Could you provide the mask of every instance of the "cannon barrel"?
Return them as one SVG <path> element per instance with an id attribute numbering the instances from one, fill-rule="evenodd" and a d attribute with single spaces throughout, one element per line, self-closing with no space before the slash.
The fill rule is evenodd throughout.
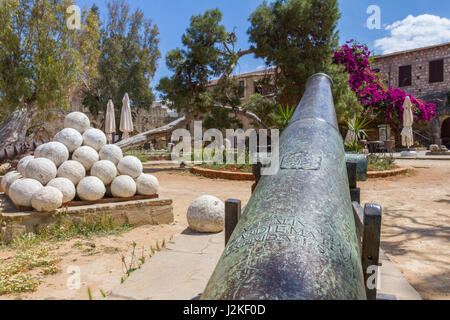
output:
<path id="1" fill-rule="evenodd" d="M 324 74 L 316 74 L 309 79 L 305 93 L 289 125 L 282 133 L 279 146 L 280 168 L 276 174 L 261 178 L 208 283 L 202 296 L 206 300 L 225 300 L 256 299 L 273 300 L 366 299 L 363 275 L 349 190 L 343 141 L 338 129 L 332 93 L 332 79 Z"/>

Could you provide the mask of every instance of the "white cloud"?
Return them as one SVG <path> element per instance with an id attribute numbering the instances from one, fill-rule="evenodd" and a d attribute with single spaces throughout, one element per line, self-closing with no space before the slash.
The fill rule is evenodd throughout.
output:
<path id="1" fill-rule="evenodd" d="M 261 70 L 265 69 L 267 67 L 264 65 L 261 65 L 257 66 L 256 70 L 260 71 Z"/>
<path id="2" fill-rule="evenodd" d="M 444 43 L 450 41 L 450 19 L 433 15 L 425 14 L 416 17 L 412 15 L 408 15 L 404 20 L 394 22 L 394 23 L 388 26 L 384 29 L 390 32 L 390 36 L 379 39 L 375 41 L 375 48 L 380 49 L 384 54 L 411 49 Z"/>

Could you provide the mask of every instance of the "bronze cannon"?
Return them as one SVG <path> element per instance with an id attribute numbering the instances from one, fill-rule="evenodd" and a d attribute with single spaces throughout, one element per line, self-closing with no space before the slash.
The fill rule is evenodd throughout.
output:
<path id="1" fill-rule="evenodd" d="M 332 80 L 326 74 L 316 74 L 309 79 L 305 93 L 289 125 L 282 133 L 279 144 L 279 171 L 273 175 L 262 176 L 225 249 L 202 295 L 203 300 L 231 300 L 250 299 L 277 300 L 366 299 L 363 272 L 350 195 L 343 141 L 338 129 L 332 93 Z"/>

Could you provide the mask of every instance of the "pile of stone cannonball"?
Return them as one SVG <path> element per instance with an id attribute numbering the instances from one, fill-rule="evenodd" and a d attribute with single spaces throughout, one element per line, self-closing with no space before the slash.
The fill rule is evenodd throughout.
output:
<path id="1" fill-rule="evenodd" d="M 108 145 L 105 134 L 100 130 L 91 127 L 89 118 L 81 112 L 73 112 L 66 116 L 64 123 L 64 129 L 54 136 L 54 141 L 39 146 L 35 151 L 33 156 L 28 156 L 20 160 L 16 171 L 10 172 L 4 176 L 1 182 L 4 191 L 15 205 L 22 208 L 33 208 L 38 211 L 51 212 L 72 201 L 76 198 L 86 201 L 94 201 L 102 199 L 106 196 L 118 198 L 128 198 L 137 195 L 153 195 L 157 193 L 159 187 L 159 183 L 156 177 L 143 173 L 143 167 L 141 161 L 133 156 L 123 156 L 122 150 L 116 145 Z"/>

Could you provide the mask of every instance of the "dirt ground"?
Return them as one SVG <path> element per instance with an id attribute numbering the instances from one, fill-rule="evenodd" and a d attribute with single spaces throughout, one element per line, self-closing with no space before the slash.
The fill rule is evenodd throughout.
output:
<path id="1" fill-rule="evenodd" d="M 426 161 L 412 160 L 397 161 L 400 166 L 410 166 L 414 167 L 414 172 L 409 176 L 380 179 L 374 179 L 361 183 L 361 203 L 377 203 L 383 206 L 383 213 L 381 246 L 392 261 L 410 283 L 419 293 L 423 299 L 450 299 L 450 161 L 430 160 Z"/>
<path id="2" fill-rule="evenodd" d="M 424 299 L 450 299 L 450 161 L 401 161 L 399 165 L 411 165 L 415 167 L 414 173 L 409 176 L 370 180 L 359 184 L 362 190 L 362 203 L 371 202 L 382 204 L 383 210 L 382 248 Z M 174 199 L 175 224 L 163 226 L 145 226 L 134 229 L 121 235 L 85 240 L 76 239 L 56 245 L 51 251 L 59 258 L 58 266 L 61 270 L 58 274 L 43 277 L 43 281 L 36 292 L 17 295 L 0 296 L 1 299 L 87 299 L 89 287 L 94 299 L 102 299 L 101 290 L 107 294 L 120 283 L 124 273 L 122 255 L 129 261 L 132 250 L 132 243 L 136 242 L 136 259 L 147 256 L 151 246 L 155 247 L 156 242 L 169 241 L 174 236 L 187 228 L 186 212 L 190 203 L 199 196 L 206 194 L 214 195 L 223 200 L 230 198 L 241 199 L 244 206 L 250 197 L 251 181 L 213 180 L 192 175 L 188 173 L 155 168 L 149 171 L 159 179 L 161 187 L 160 196 Z M 72 276 L 69 272 L 75 268 L 79 268 L 81 284 L 79 289 L 68 289 Z M 0 259 L 11 257 L 13 252 L 0 251 Z"/>

